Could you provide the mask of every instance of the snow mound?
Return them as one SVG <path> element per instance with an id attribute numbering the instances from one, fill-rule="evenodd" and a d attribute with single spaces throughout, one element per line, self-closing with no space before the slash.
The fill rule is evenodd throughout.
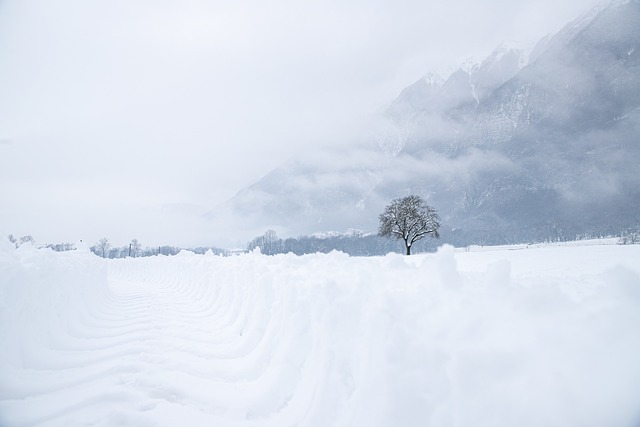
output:
<path id="1" fill-rule="evenodd" d="M 640 246 L 549 247 L 460 253 L 447 245 L 434 254 L 356 258 L 337 252 L 299 257 L 291 255 L 264 256 L 258 252 L 232 257 L 181 255 L 106 261 L 77 251 L 64 253 L 34 249 L 0 251 L 0 425 L 263 426 L 633 426 L 640 422 Z"/>

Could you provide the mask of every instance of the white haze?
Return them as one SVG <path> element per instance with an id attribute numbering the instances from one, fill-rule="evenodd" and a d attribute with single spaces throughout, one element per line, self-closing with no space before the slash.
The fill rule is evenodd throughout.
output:
<path id="1" fill-rule="evenodd" d="M 92 242 L 106 235 L 119 245 L 137 237 L 144 244 L 217 244 L 216 235 L 225 225 L 203 221 L 199 216 L 255 181 L 290 157 L 322 145 L 350 141 L 406 86 L 432 70 L 445 75 L 469 57 L 484 57 L 503 41 L 534 40 L 555 31 L 598 2 L 585 0 L 489 2 L 358 1 L 250 2 L 166 1 L 60 2 L 4 0 L 0 6 L 0 231 L 19 235 L 32 234 L 39 243 L 85 240 Z"/>

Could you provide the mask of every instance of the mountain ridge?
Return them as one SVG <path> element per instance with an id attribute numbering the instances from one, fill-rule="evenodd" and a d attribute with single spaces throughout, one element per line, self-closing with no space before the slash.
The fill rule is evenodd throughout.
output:
<path id="1" fill-rule="evenodd" d="M 640 225 L 640 182 L 634 169 L 640 159 L 640 30 L 640 4 L 637 0 L 613 1 L 570 22 L 553 36 L 541 39 L 531 50 L 500 46 L 479 64 L 466 70 L 460 68 L 445 79 L 430 74 L 404 89 L 387 110 L 386 126 L 372 141 L 316 152 L 292 160 L 236 195 L 223 209 L 227 216 L 254 226 L 253 232 L 259 234 L 269 227 L 290 235 L 355 228 L 371 231 L 377 229 L 377 214 L 392 197 L 413 193 L 420 194 L 440 210 L 443 221 L 443 239 L 455 243 L 497 243 L 611 232 Z M 220 218 L 220 211 L 208 214 L 210 218 Z"/>

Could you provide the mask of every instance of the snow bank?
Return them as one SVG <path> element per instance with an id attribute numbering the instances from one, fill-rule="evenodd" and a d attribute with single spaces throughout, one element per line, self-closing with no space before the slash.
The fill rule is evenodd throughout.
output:
<path id="1" fill-rule="evenodd" d="M 84 252 L 56 253 L 24 246 L 19 249 L 0 247 L 0 380 L 0 425 L 271 426 L 636 426 L 640 418 L 640 246 L 603 246 L 536 248 L 516 251 L 458 252 L 446 245 L 435 254 L 354 259 L 338 252 L 299 257 L 291 255 L 265 256 L 258 252 L 234 257 L 182 253 L 178 256 L 105 261 Z"/>

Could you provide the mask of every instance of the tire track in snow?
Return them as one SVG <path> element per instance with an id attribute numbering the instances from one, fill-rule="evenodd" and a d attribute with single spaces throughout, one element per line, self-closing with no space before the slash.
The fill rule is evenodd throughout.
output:
<path id="1" fill-rule="evenodd" d="M 185 263 L 182 259 L 159 258 L 151 260 L 109 260 L 108 287 L 100 297 L 79 305 L 66 300 L 67 307 L 57 306 L 58 321 L 49 325 L 47 333 L 23 354 L 22 365 L 16 383 L 8 385 L 9 393 L 2 393 L 2 405 L 10 404 L 13 413 L 19 414 L 20 425 L 69 425 L 77 422 L 110 425 L 114 421 L 134 425 L 155 424 L 158 416 L 145 417 L 145 412 L 165 412 L 175 419 L 192 419 L 195 423 L 219 420 L 226 425 L 268 425 L 269 416 L 280 411 L 292 397 L 310 348 L 310 339 L 301 339 L 301 333 L 287 323 L 286 314 L 290 309 L 290 294 L 275 295 L 273 287 L 252 287 L 251 271 L 236 271 L 229 277 L 217 275 L 208 262 Z M 294 368 L 282 360 L 295 360 Z M 28 384 L 22 391 L 17 381 Z"/>

